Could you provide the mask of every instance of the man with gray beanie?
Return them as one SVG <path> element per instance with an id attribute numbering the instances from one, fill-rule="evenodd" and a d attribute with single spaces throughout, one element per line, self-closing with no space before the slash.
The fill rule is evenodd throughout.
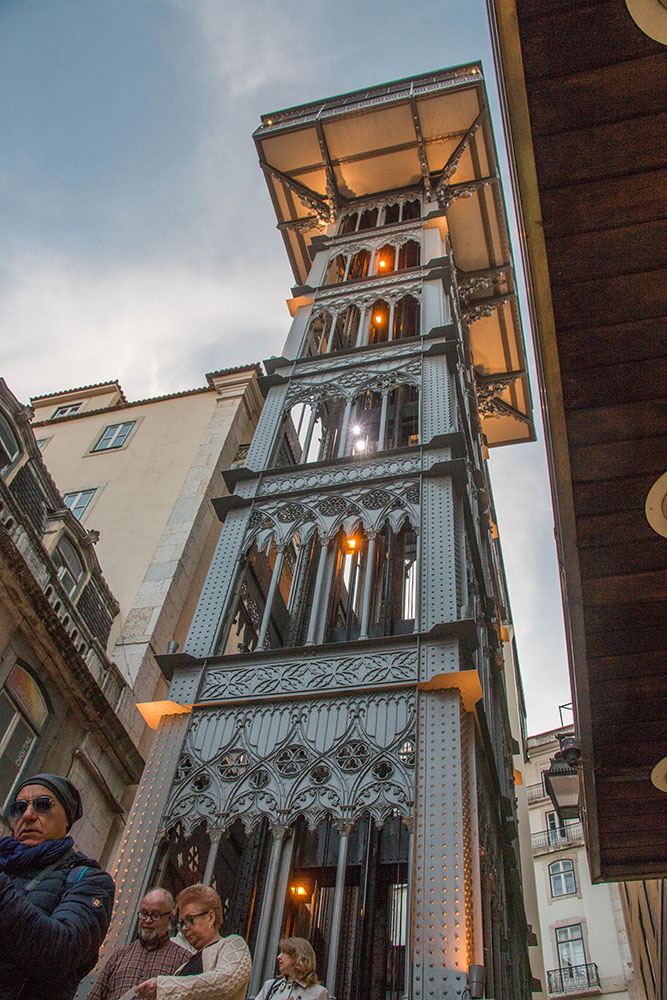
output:
<path id="1" fill-rule="evenodd" d="M 94 966 L 111 917 L 114 893 L 113 881 L 97 862 L 73 850 L 73 839 L 66 834 L 83 813 L 78 789 L 65 777 L 49 774 L 39 774 L 26 779 L 17 789 L 8 811 L 14 836 L 0 839 L 0 997 L 4 1000 L 72 1000 L 80 981 Z"/>

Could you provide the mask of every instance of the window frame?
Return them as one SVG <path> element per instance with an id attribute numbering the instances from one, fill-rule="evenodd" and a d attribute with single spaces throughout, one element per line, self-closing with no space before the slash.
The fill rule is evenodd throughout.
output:
<path id="1" fill-rule="evenodd" d="M 77 491 L 71 491 L 63 494 L 63 500 L 76 519 L 79 521 L 89 508 L 97 492 L 97 486 Z M 77 514 L 77 509 L 80 505 L 80 501 L 72 503 L 68 503 L 68 498 L 79 497 L 84 497 L 88 494 L 88 498 L 83 505 Z"/>
<path id="2" fill-rule="evenodd" d="M 573 923 L 564 924 L 555 928 L 555 934 L 556 954 L 558 962 L 558 968 L 562 973 L 574 968 L 579 968 L 588 964 L 587 957 L 586 943 L 584 936 L 584 926 L 581 920 Z M 567 964 L 561 952 L 561 945 L 564 949 L 576 942 L 580 943 L 583 961 Z M 574 928 L 579 928 L 579 937 L 572 937 L 562 941 L 559 938 L 559 934 L 566 930 L 568 931 Z"/>
<path id="3" fill-rule="evenodd" d="M 5 796 L 0 793 L 0 806 L 5 817 L 16 786 L 26 772 L 38 744 L 48 724 L 52 711 L 52 706 L 45 690 L 32 671 L 22 660 L 17 659 L 0 688 L 0 700 L 4 696 L 13 712 L 12 716 L 5 730 L 0 733 L 0 759 L 4 754 L 21 720 L 32 736 L 30 744 L 26 750 Z M 44 714 L 41 720 L 32 715 L 28 706 L 31 699 L 35 703 L 36 694 Z M 16 675 L 16 687 L 12 686 L 12 678 Z M 20 678 L 19 671 L 24 677 Z"/>
<path id="4" fill-rule="evenodd" d="M 56 407 L 56 408 L 50 419 L 54 420 L 63 418 L 80 412 L 84 401 L 80 401 L 67 404 L 62 404 Z"/>
<path id="5" fill-rule="evenodd" d="M 105 453 L 111 451 L 119 451 L 126 447 L 133 435 L 137 425 L 137 420 L 132 420 L 106 425 L 100 434 L 98 434 L 93 445 L 90 450 L 91 454 Z M 116 431 L 111 436 L 108 444 L 102 446 L 102 443 L 110 430 Z M 122 432 L 122 428 L 128 428 L 119 444 L 114 443 L 118 438 Z"/>
<path id="6" fill-rule="evenodd" d="M 18 436 L 14 430 L 11 422 L 4 410 L 0 410 L 0 446 L 7 455 L 8 459 L 7 464 L 0 466 L 3 476 L 13 469 L 24 454 L 24 450 Z M 10 454 L 7 446 L 10 442 L 15 450 Z"/>
<path id="7" fill-rule="evenodd" d="M 552 861 L 548 866 L 548 872 L 551 898 L 560 898 L 564 896 L 573 895 L 577 894 L 577 885 L 574 867 L 574 862 L 568 858 Z M 573 888 L 558 892 L 555 891 L 554 886 L 556 880 L 562 880 L 563 884 L 567 885 L 567 875 L 571 875 Z M 570 868 L 565 870 L 552 871 L 555 867 L 569 864 Z"/>
<path id="8" fill-rule="evenodd" d="M 87 566 L 78 546 L 68 533 L 63 532 L 58 540 L 51 553 L 51 560 L 56 570 L 58 580 L 72 601 L 75 595 L 80 591 L 87 575 Z M 81 567 L 81 572 L 75 577 L 72 571 L 72 566 L 63 549 L 64 545 L 69 545 Z M 67 575 L 72 579 L 72 586 L 68 587 L 66 580 Z"/>

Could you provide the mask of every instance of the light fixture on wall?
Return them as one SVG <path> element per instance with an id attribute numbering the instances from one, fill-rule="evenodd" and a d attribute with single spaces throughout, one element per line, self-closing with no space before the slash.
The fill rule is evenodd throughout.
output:
<path id="1" fill-rule="evenodd" d="M 654 786 L 661 791 L 667 792 L 667 757 L 663 757 L 653 768 L 651 774 L 651 781 Z"/>
<path id="2" fill-rule="evenodd" d="M 558 734 L 560 748 L 551 761 L 549 769 L 543 772 L 544 785 L 558 815 L 561 820 L 574 819 L 579 818 L 580 785 L 580 770 L 578 766 L 581 759 L 581 754 L 579 742 L 574 736 Z"/>
<path id="3" fill-rule="evenodd" d="M 639 29 L 650 38 L 662 44 L 667 44 L 667 5 L 664 0 L 625 0 L 628 12 Z"/>

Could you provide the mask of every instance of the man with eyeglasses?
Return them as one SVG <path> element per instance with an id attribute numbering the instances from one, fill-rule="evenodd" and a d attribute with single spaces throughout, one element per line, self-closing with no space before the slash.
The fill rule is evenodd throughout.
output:
<path id="1" fill-rule="evenodd" d="M 137 939 L 129 945 L 120 947 L 113 953 L 101 973 L 93 989 L 88 996 L 88 1000 L 118 1000 L 140 983 L 154 976 L 172 974 L 189 959 L 190 953 L 170 939 L 170 928 L 175 909 L 174 899 L 168 891 L 162 888 L 155 888 L 146 894 L 140 905 Z"/>
<path id="2" fill-rule="evenodd" d="M 9 1000 L 72 1000 L 79 983 L 94 966 L 110 920 L 114 895 L 114 882 L 97 862 L 73 850 L 73 838 L 67 835 L 70 828 L 83 815 L 79 790 L 65 777 L 49 774 L 38 774 L 23 781 L 16 791 L 8 812 L 14 835 L 0 839 L 0 998 Z"/>

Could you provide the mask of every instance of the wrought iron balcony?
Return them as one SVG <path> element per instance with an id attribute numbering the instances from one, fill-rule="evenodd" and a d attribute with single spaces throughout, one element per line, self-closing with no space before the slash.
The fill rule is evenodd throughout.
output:
<path id="1" fill-rule="evenodd" d="M 547 797 L 547 793 L 545 789 L 542 780 L 540 782 L 526 786 L 527 798 L 529 804 L 539 800 Z"/>
<path id="2" fill-rule="evenodd" d="M 576 822 L 557 829 L 550 829 L 531 834 L 531 845 L 534 853 L 538 853 L 558 850 L 574 844 L 583 842 L 583 834 L 581 822 Z"/>
<path id="3" fill-rule="evenodd" d="M 595 963 L 586 964 L 547 971 L 548 993 L 556 996 L 567 995 L 575 995 L 600 992 L 600 982 L 598 968 Z"/>

